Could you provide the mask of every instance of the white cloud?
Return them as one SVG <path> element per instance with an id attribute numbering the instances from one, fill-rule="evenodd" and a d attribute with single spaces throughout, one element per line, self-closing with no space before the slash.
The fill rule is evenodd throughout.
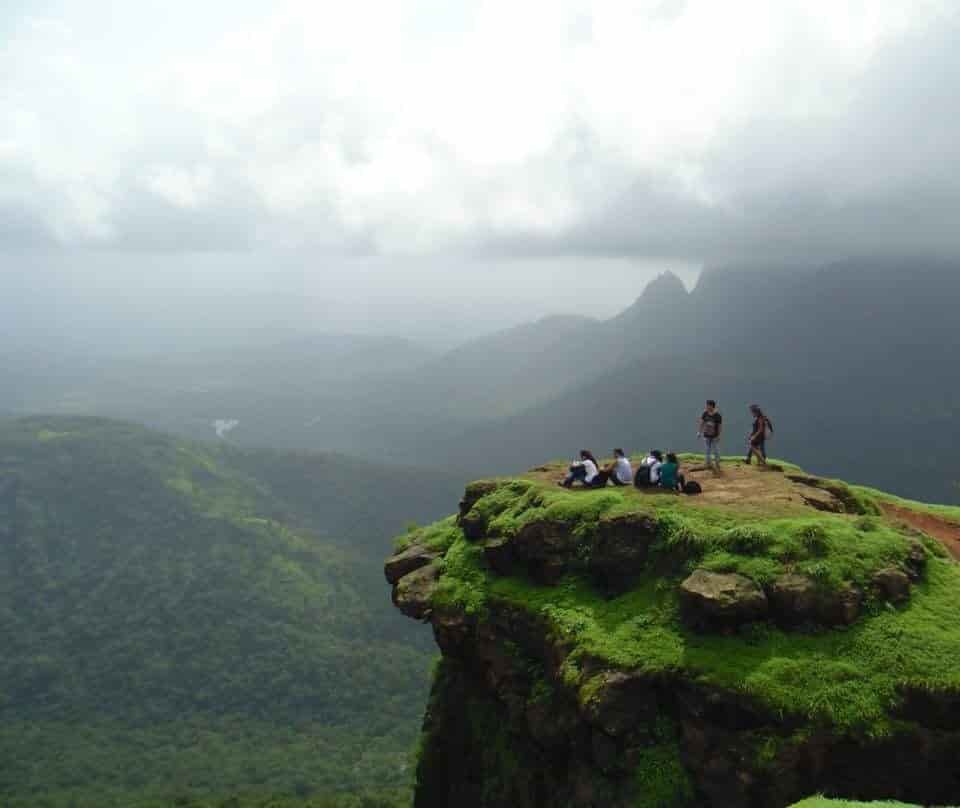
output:
<path id="1" fill-rule="evenodd" d="M 178 166 L 160 165 L 146 169 L 143 179 L 143 185 L 148 191 L 175 206 L 188 209 L 199 209 L 209 197 L 214 181 L 214 175 L 210 166 L 201 166 L 192 170 Z"/>
<path id="2" fill-rule="evenodd" d="M 946 127 L 909 142 L 898 136 L 897 113 L 883 107 L 882 94 L 912 80 L 912 61 L 930 38 L 956 35 L 960 11 L 950 2 L 746 0 L 736 3 L 545 0 L 444 3 L 437 0 L 318 2 L 156 2 L 119 5 L 103 0 L 83 4 L 51 3 L 45 18 L 16 17 L 0 55 L 0 210 L 28 219 L 57 242 L 196 246 L 315 245 L 332 252 L 371 249 L 391 253 L 520 248 L 675 254 L 704 259 L 761 239 L 770 214 L 755 216 L 756 199 L 787 201 L 801 188 L 816 188 L 834 204 L 883 205 L 893 191 L 918 180 L 943 181 L 931 167 L 955 152 L 957 121 L 929 108 L 926 119 Z M 902 73 L 882 71 L 890 52 Z M 956 94 L 958 79 L 943 75 Z"/>

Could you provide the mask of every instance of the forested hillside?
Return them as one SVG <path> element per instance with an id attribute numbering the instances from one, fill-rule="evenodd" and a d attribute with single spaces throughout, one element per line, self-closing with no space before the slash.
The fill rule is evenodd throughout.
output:
<path id="1" fill-rule="evenodd" d="M 403 797 L 409 778 L 407 764 L 418 724 L 431 654 L 425 636 L 391 614 L 373 558 L 384 554 L 388 537 L 407 520 L 426 520 L 443 512 L 461 481 L 326 456 L 265 453 L 184 442 L 128 424 L 95 419 L 30 418 L 0 422 L 0 628 L 5 648 L 0 660 L 0 796 L 3 806 L 130 805 L 175 799 L 280 796 L 351 800 L 366 792 L 386 804 Z"/>

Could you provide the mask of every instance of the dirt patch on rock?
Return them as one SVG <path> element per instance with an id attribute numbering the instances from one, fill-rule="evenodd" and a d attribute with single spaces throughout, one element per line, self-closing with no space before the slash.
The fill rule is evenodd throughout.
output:
<path id="1" fill-rule="evenodd" d="M 725 461 L 719 474 L 695 463 L 684 463 L 681 468 L 687 479 L 699 482 L 703 490 L 702 495 L 684 498 L 685 504 L 692 506 L 731 506 L 742 512 L 754 511 L 759 515 L 769 516 L 773 512 L 785 515 L 800 515 L 815 510 L 834 512 L 844 512 L 844 505 L 829 491 L 795 482 L 782 472 Z M 527 478 L 552 486 L 563 477 L 566 470 L 560 463 L 539 467 L 527 473 Z M 681 496 L 661 489 L 638 489 L 630 487 L 606 489 L 625 493 L 628 497 Z M 633 458 L 634 467 L 638 464 L 640 458 Z M 572 491 L 584 490 L 577 486 Z"/>
<path id="2" fill-rule="evenodd" d="M 913 510 L 889 503 L 881 503 L 881 507 L 888 516 L 911 527 L 915 528 L 940 541 L 951 555 L 960 562 L 960 524 L 952 522 L 932 514 Z"/>

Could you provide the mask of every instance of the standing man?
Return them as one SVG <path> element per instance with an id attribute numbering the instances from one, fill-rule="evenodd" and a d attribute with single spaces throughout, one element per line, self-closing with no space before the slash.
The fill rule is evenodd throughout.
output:
<path id="1" fill-rule="evenodd" d="M 773 430 L 772 422 L 764 413 L 758 405 L 754 404 L 748 408 L 753 418 L 753 423 L 748 441 L 748 452 L 744 462 L 750 464 L 753 456 L 757 456 L 759 466 L 767 466 L 767 457 L 765 445 L 767 437 L 772 434 Z"/>
<path id="2" fill-rule="evenodd" d="M 719 445 L 722 428 L 722 414 L 718 411 L 716 400 L 707 400 L 705 409 L 700 418 L 697 435 L 705 441 L 705 463 L 707 468 L 715 467 L 716 471 L 720 471 L 720 460 Z M 711 461 L 713 457 L 713 466 Z"/>

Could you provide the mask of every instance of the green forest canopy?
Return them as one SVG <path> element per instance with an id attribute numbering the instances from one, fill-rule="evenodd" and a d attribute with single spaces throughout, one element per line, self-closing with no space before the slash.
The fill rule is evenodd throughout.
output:
<path id="1" fill-rule="evenodd" d="M 382 795 L 368 804 L 389 804 L 403 797 L 409 780 L 408 760 L 420 721 L 432 649 L 427 635 L 392 613 L 376 563 L 388 549 L 387 539 L 406 521 L 432 519 L 449 508 L 460 482 L 378 467 L 337 456 L 254 451 L 187 442 L 124 423 L 82 418 L 29 418 L 0 422 L 0 624 L 6 645 L 0 663 L 0 799 L 5 806 L 149 804 L 153 800 L 281 797 L 321 799 L 320 804 L 355 804 L 349 793 Z"/>

